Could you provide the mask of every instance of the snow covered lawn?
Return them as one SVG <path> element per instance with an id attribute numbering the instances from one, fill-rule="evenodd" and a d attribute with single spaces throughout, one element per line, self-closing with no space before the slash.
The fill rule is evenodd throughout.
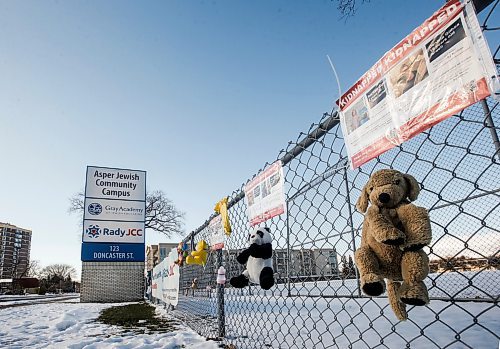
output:
<path id="1" fill-rule="evenodd" d="M 95 321 L 101 310 L 118 304 L 106 304 L 80 303 L 76 300 L 62 302 L 31 305 L 0 309 L 0 348 L 68 348 L 72 349 L 115 348 L 162 348 L 175 349 L 179 348 L 210 349 L 219 347 L 215 342 L 207 341 L 187 327 L 180 325 L 176 331 L 168 333 L 140 333 L 141 331 L 126 330 L 120 327 L 101 324 Z"/>

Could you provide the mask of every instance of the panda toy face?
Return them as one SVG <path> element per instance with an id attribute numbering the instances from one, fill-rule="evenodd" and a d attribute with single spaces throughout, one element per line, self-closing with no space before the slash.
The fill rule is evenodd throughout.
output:
<path id="1" fill-rule="evenodd" d="M 249 240 L 249 245 L 255 244 L 260 245 L 261 245 L 272 242 L 272 238 L 270 233 L 270 229 L 266 227 L 262 228 L 257 228 L 251 233 L 250 233 L 248 238 Z"/>

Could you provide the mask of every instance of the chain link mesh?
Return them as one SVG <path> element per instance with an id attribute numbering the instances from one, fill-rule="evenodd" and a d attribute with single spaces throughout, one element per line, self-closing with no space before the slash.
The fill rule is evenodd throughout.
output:
<path id="1" fill-rule="evenodd" d="M 318 124 L 312 124 L 307 133 L 302 133 L 277 155 L 284 163 L 287 212 L 266 222 L 273 234 L 273 257 L 276 285 L 267 292 L 257 285 L 241 289 L 227 288 L 217 291 L 216 280 L 218 266 L 224 265 L 227 279 L 240 274 L 245 268 L 235 261 L 237 254 L 247 246 L 247 237 L 250 230 L 241 188 L 231 194 L 229 214 L 233 231 L 222 252 L 222 259 L 217 260 L 215 252 L 211 252 L 205 266 L 184 266 L 181 270 L 179 305 L 172 313 L 184 320 L 199 333 L 209 338 L 218 338 L 228 348 L 480 348 L 481 344 L 474 342 L 478 332 L 487 347 L 496 347 L 499 341 L 500 249 L 500 145 L 498 139 L 500 116 L 498 102 L 489 99 L 470 107 L 353 171 L 349 169 L 342 133 L 334 114 L 325 114 Z M 355 210 L 355 203 L 365 183 L 373 172 L 385 168 L 393 168 L 412 175 L 420 182 L 422 191 L 416 204 L 429 209 L 433 235 L 431 246 L 426 249 L 430 259 L 431 275 L 425 280 L 432 303 L 424 307 L 409 307 L 409 320 L 401 323 L 395 318 L 384 296 L 371 298 L 360 292 L 358 273 L 353 261 L 354 252 L 359 245 L 363 215 Z M 208 241 L 207 222 L 185 240 L 193 245 L 203 239 Z M 498 29 L 488 24 L 497 5 L 497 0 L 487 15 L 482 28 L 487 31 Z M 498 68 L 498 47 L 493 51 Z M 196 277 L 197 288 L 190 287 Z M 221 308 L 219 294 L 225 302 Z M 220 322 L 221 311 L 225 324 Z"/>

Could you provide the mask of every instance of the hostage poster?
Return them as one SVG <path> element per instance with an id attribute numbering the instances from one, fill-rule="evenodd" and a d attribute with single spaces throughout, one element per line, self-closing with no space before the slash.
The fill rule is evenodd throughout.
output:
<path id="1" fill-rule="evenodd" d="M 463 5 L 459 0 L 453 0 L 448 2 L 437 12 L 387 53 L 353 86 L 337 101 L 340 111 L 341 125 L 352 169 L 356 168 L 458 112 L 490 95 L 491 76 L 496 76 L 496 70 L 487 44 L 479 26 L 472 4 Z"/>
<path id="2" fill-rule="evenodd" d="M 247 213 L 251 226 L 261 223 L 273 217 L 284 213 L 285 209 L 284 181 L 281 161 L 278 160 L 257 176 L 252 180 L 246 184 L 244 189 L 247 207 Z"/>

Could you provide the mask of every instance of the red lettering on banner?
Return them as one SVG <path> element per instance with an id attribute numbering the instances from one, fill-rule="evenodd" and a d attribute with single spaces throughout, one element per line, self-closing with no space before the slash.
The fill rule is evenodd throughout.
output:
<path id="1" fill-rule="evenodd" d="M 342 96 L 336 103 L 342 111 L 354 102 L 360 96 L 365 92 L 386 73 L 393 67 L 411 53 L 413 49 L 420 44 L 430 36 L 445 26 L 462 12 L 464 5 L 458 0 L 450 0 L 443 7 L 410 34 L 401 41 L 389 51 L 345 93 Z"/>

